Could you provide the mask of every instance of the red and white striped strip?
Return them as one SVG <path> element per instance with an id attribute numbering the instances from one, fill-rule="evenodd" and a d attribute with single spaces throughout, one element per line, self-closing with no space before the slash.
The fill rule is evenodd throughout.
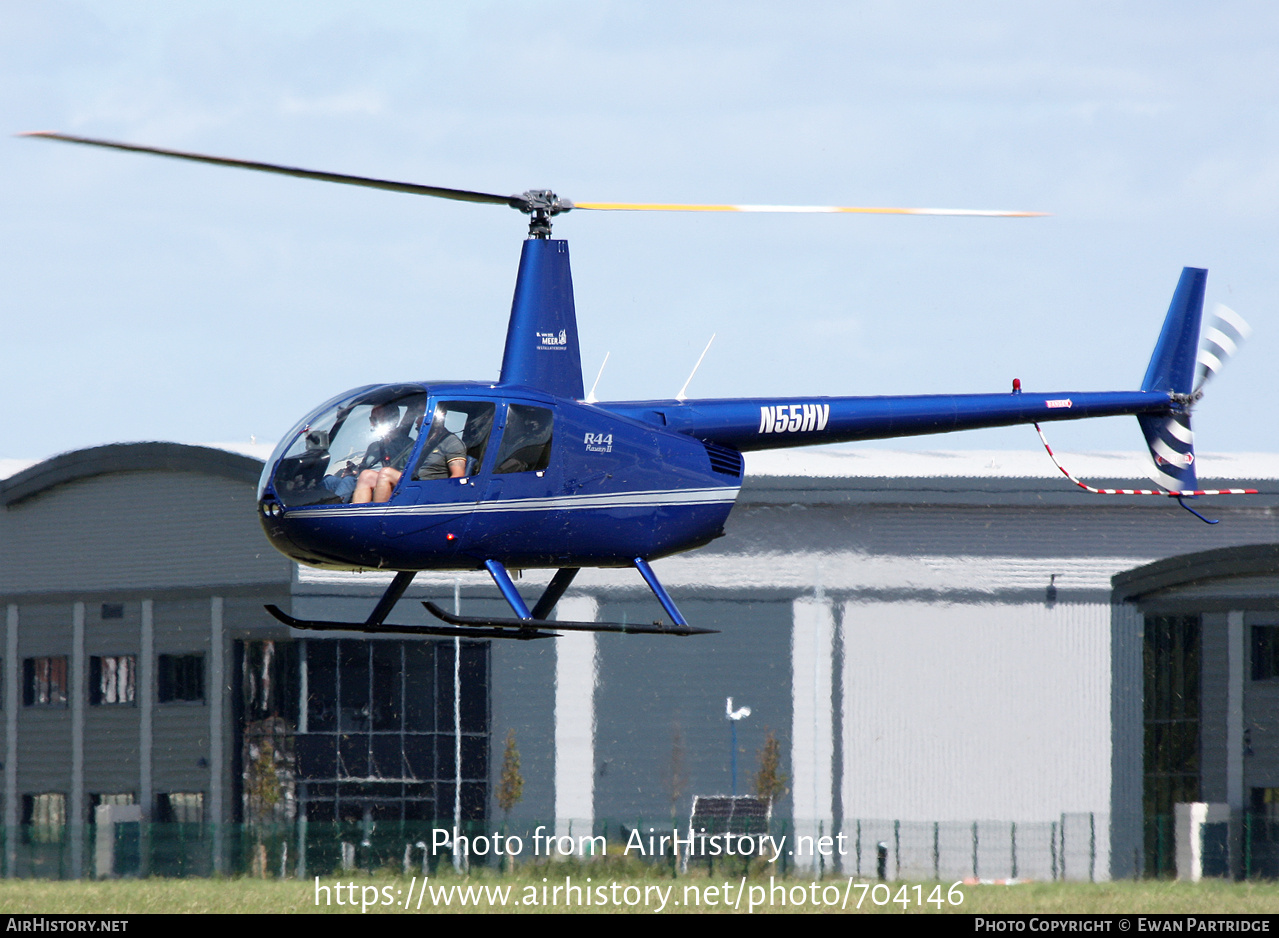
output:
<path id="1" fill-rule="evenodd" d="M 1135 489 L 1101 489 L 1087 485 L 1069 472 L 1058 460 L 1045 437 L 1039 424 L 1035 422 L 1034 426 L 1048 454 L 1056 466 L 1071 482 L 1091 493 L 1107 495 L 1154 495 L 1174 498 L 1180 497 L 1215 495 L 1243 495 L 1258 494 L 1258 490 L 1252 489 L 1185 490 L 1169 490 L 1159 489 L 1155 490 Z"/>

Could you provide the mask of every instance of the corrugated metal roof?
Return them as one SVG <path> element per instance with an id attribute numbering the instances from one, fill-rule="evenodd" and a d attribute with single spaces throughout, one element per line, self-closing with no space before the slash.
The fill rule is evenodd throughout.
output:
<path id="1" fill-rule="evenodd" d="M 197 472 L 254 484 L 261 470 L 261 461 L 222 449 L 164 442 L 140 442 L 103 445 L 61 454 L 27 468 L 0 482 L 0 504 L 12 505 L 62 484 L 92 477 L 125 472 L 152 471 Z"/>
<path id="2" fill-rule="evenodd" d="M 728 554 L 690 553 L 654 562 L 666 587 L 739 590 L 772 589 L 807 591 L 815 588 L 838 590 L 888 589 L 918 591 L 993 593 L 1009 590 L 1044 590 L 1053 575 L 1060 590 L 1110 591 L 1112 576 L 1149 560 L 1142 557 L 1029 558 L 1013 556 L 921 555 L 874 555 L 858 551 Z M 372 591 L 385 589 L 394 574 L 382 571 L 348 572 L 299 567 L 295 589 L 305 593 L 333 590 L 347 595 L 363 588 Z M 642 590 L 645 586 L 632 569 L 584 568 L 573 584 L 576 590 Z M 492 587 L 487 573 L 471 571 L 426 571 L 415 577 L 414 590 Z M 523 580 L 531 590 L 542 587 L 554 572 L 549 570 L 525 570 Z"/>
<path id="3" fill-rule="evenodd" d="M 752 452 L 745 454 L 747 476 L 763 477 L 855 478 L 859 477 L 906 478 L 1048 478 L 1063 479 L 1043 449 L 1020 451 L 906 451 L 844 446 Z M 1144 452 L 1111 452 L 1058 453 L 1059 459 L 1072 473 L 1081 478 L 1147 480 L 1153 464 Z M 1200 479 L 1279 479 L 1279 454 L 1273 453 L 1198 454 L 1196 465 Z"/>
<path id="4" fill-rule="evenodd" d="M 1062 478 L 1043 450 L 966 450 L 908 451 L 841 445 L 745 453 L 747 476 L 760 477 L 857 478 Z M 1077 476 L 1090 478 L 1148 480 L 1152 463 L 1146 454 L 1138 451 L 1058 453 L 1064 464 Z M 1279 453 L 1256 452 L 1252 453 L 1203 453 L 1198 455 L 1197 468 L 1200 479 L 1279 479 Z M 224 450 L 265 462 L 275 445 L 253 441 L 182 444 Z M 0 479 L 8 478 L 42 461 L 30 459 L 0 458 Z"/>

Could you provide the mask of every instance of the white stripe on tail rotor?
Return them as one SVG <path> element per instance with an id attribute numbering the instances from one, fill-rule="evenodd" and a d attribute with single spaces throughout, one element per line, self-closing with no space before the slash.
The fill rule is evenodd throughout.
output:
<path id="1" fill-rule="evenodd" d="M 1251 334 L 1251 327 L 1239 314 L 1218 302 L 1213 309 L 1214 319 L 1202 336 L 1200 349 L 1197 358 L 1197 372 L 1194 393 L 1198 393 L 1209 379 L 1220 371 L 1228 360 L 1236 354 L 1242 344 Z"/>

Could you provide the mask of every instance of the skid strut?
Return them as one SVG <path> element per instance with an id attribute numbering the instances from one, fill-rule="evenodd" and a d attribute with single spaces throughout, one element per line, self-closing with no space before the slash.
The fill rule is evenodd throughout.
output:
<path id="1" fill-rule="evenodd" d="M 641 574 L 671 619 L 672 625 L 661 622 L 647 623 L 582 622 L 547 619 L 577 573 L 577 568 L 564 568 L 558 571 L 531 612 L 516 588 L 504 566 L 498 561 L 490 559 L 483 564 L 518 618 L 460 616 L 449 613 L 433 602 L 424 602 L 425 607 L 440 620 L 454 626 L 508 630 L 507 635 L 517 638 L 520 629 L 543 628 L 567 631 L 678 635 L 713 634 L 716 630 L 698 628 L 689 625 L 662 586 L 648 563 L 641 558 L 636 558 L 631 562 Z"/>
<path id="2" fill-rule="evenodd" d="M 522 640 L 557 637 L 564 631 L 677 635 L 713 634 L 718 631 L 690 626 L 645 560 L 636 557 L 632 562 L 671 619 L 671 625 L 660 621 L 651 623 L 584 622 L 552 620 L 548 618 L 578 573 L 578 568 L 562 568 L 556 573 L 533 608 L 529 609 L 502 563 L 490 558 L 483 565 L 514 612 L 516 617 L 464 616 L 452 614 L 429 600 L 423 603 L 426 609 L 445 625 L 407 625 L 389 624 L 385 621 L 414 578 L 415 571 L 398 572 L 364 623 L 297 619 L 273 605 L 266 606 L 267 611 L 280 622 L 292 628 L 315 631 L 347 631 L 388 634 L 410 634 L 470 638 L 504 638 Z"/>

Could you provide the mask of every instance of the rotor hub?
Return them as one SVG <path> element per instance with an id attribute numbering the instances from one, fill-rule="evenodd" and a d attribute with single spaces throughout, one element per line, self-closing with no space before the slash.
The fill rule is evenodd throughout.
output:
<path id="1" fill-rule="evenodd" d="M 526 214 L 530 215 L 529 232 L 528 237 L 532 239 L 548 239 L 551 234 L 551 220 L 554 216 L 574 209 L 574 204 L 569 200 L 559 198 L 552 190 L 529 190 L 518 196 L 512 198 L 511 204 Z"/>

